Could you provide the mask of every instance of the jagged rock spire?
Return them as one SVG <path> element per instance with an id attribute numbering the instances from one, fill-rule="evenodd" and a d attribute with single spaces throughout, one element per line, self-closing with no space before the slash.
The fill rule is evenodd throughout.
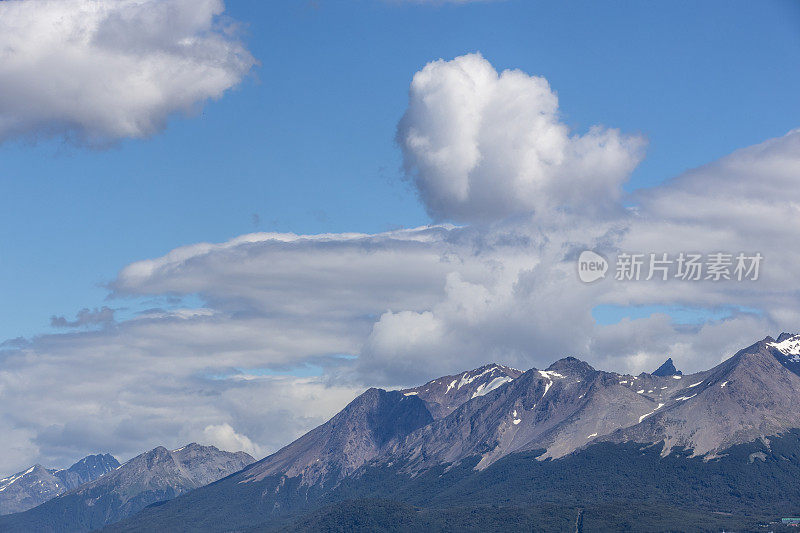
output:
<path id="1" fill-rule="evenodd" d="M 657 376 L 667 376 L 682 375 L 682 372 L 676 369 L 672 359 L 668 358 L 659 368 L 652 373 L 652 375 Z"/>

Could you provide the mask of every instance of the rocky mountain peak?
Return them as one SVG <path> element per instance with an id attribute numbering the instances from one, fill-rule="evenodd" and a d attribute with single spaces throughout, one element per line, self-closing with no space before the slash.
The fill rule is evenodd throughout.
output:
<path id="1" fill-rule="evenodd" d="M 777 343 L 781 343 L 788 340 L 793 339 L 797 339 L 800 335 L 793 333 L 782 332 L 778 337 L 776 341 Z"/>
<path id="2" fill-rule="evenodd" d="M 420 386 L 399 391 L 406 396 L 416 396 L 423 400 L 432 416 L 437 419 L 447 416 L 460 406 L 473 398 L 484 396 L 520 377 L 524 372 L 513 368 L 496 363 L 490 363 L 475 369 L 462 372 L 458 374 L 440 377 Z"/>
<path id="3" fill-rule="evenodd" d="M 671 376 L 682 375 L 682 372 L 676 369 L 672 359 L 670 357 L 657 369 L 651 374 L 654 376 Z"/>
<path id="4" fill-rule="evenodd" d="M 562 375 L 572 377 L 581 377 L 586 376 L 596 371 L 592 366 L 585 362 L 574 357 L 570 356 L 561 359 L 551 364 L 546 370 L 548 372 L 556 372 Z"/>
<path id="5" fill-rule="evenodd" d="M 38 505 L 79 486 L 85 483 L 90 482 L 115 469 L 120 464 L 114 457 L 108 454 L 87 456 L 66 469 L 48 469 L 39 464 L 34 465 L 26 470 L 0 480 L 0 515 L 24 511 Z"/>
<path id="6" fill-rule="evenodd" d="M 115 457 L 109 454 L 89 455 L 77 462 L 67 469 L 55 471 L 54 475 L 60 479 L 67 491 L 74 488 L 98 478 L 103 475 L 117 468 L 120 464 Z"/>
<path id="7" fill-rule="evenodd" d="M 781 333 L 776 341 L 772 342 L 766 341 L 767 346 L 776 350 L 784 355 L 797 360 L 796 362 L 800 362 L 800 335 L 785 333 Z"/>
<path id="8" fill-rule="evenodd" d="M 150 504 L 167 500 L 235 473 L 252 463 L 254 459 L 244 452 L 233 453 L 221 451 L 214 447 L 194 443 L 172 451 L 160 446 L 139 455 L 94 480 L 68 491 L 50 495 L 43 503 L 28 506 L 25 512 L 8 517 L 25 527 L 7 529 L 7 522 L 0 523 L 0 531 L 94 531 L 137 512 Z M 82 464 L 111 464 L 112 455 L 89 456 Z M 41 526 L 57 516 L 58 526 Z M 45 483 L 36 481 L 35 486 L 41 490 Z M 31 475 L 35 473 L 34 467 L 29 470 Z M 31 523 L 39 526 L 30 528 Z"/>

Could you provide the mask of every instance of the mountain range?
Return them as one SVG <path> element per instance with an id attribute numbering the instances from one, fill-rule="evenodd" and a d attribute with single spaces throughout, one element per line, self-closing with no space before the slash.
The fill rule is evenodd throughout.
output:
<path id="1" fill-rule="evenodd" d="M 184 459 L 192 453 L 157 449 L 137 457 L 116 470 L 26 512 L 0 518 L 1 531 L 86 531 L 104 526 L 107 531 L 148 531 L 489 530 L 574 531 L 578 521 L 588 530 L 677 531 L 762 530 L 778 517 L 800 513 L 800 349 L 800 335 L 784 334 L 754 343 L 707 371 L 681 374 L 670 358 L 652 374 L 631 375 L 599 370 L 573 357 L 562 358 L 546 368 L 521 371 L 498 363 L 438 378 L 418 387 L 392 391 L 369 388 L 330 420 L 257 463 L 244 454 L 209 460 L 196 444 L 195 462 Z"/>
<path id="2" fill-rule="evenodd" d="M 800 473 L 800 374 L 800 336 L 783 334 L 776 339 L 767 338 L 744 349 L 708 371 L 682 375 L 669 359 L 657 372 L 634 375 L 602 371 L 570 356 L 542 369 L 518 370 L 498 364 L 435 379 L 419 387 L 395 391 L 367 390 L 326 423 L 272 455 L 227 478 L 140 513 L 112 527 L 110 531 L 318 530 L 332 524 L 372 524 L 376 529 L 405 530 L 399 523 L 432 530 L 481 529 L 496 530 L 527 523 L 543 530 L 573 530 L 578 510 L 586 523 L 607 531 L 612 520 L 632 530 L 718 530 L 726 527 L 755 528 L 757 519 L 769 520 L 774 514 L 800 512 L 800 487 L 795 480 Z"/>
<path id="3" fill-rule="evenodd" d="M 18 473 L 0 480 L 0 515 L 25 511 L 67 491 L 93 480 L 113 470 L 119 466 L 119 462 L 110 454 L 87 456 L 66 469 L 48 469 L 38 464 Z"/>
<path id="4" fill-rule="evenodd" d="M 203 446 L 193 443 L 172 451 L 159 447 L 137 456 L 102 475 L 54 497 L 34 508 L 23 512 L 0 517 L 0 531 L 17 531 L 22 532 L 41 531 L 56 532 L 91 531 L 120 520 L 153 503 L 164 501 L 227 476 L 242 469 L 256 460 L 244 452 L 233 453 L 219 450 L 212 446 Z"/>

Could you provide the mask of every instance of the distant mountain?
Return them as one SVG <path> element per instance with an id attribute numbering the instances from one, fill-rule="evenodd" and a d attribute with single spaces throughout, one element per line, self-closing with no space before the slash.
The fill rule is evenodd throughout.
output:
<path id="1" fill-rule="evenodd" d="M 326 423 L 272 455 L 224 479 L 138 513 L 108 529 L 112 531 L 155 531 L 308 530 L 333 524 L 342 529 L 383 529 L 395 520 L 411 528 L 447 530 L 479 529 L 500 531 L 535 523 L 534 529 L 560 531 L 574 525 L 580 508 L 587 529 L 636 531 L 758 529 L 757 520 L 798 514 L 800 495 L 800 412 L 800 376 L 795 363 L 800 363 L 800 336 L 783 334 L 776 340 L 769 337 L 739 352 L 710 370 L 682 376 L 668 359 L 660 375 L 643 373 L 637 376 L 602 371 L 570 356 L 545 368 L 523 372 L 495 364 L 436 379 L 418 387 L 398 391 L 368 390 Z"/>
<path id="2" fill-rule="evenodd" d="M 138 456 L 100 477 L 62 494 L 28 511 L 0 517 L 0 531 L 41 531 L 64 532 L 89 531 L 103 527 L 135 513 L 148 505 L 170 499 L 193 489 L 206 485 L 240 470 L 255 461 L 251 456 L 243 452 L 232 453 L 219 450 L 212 446 L 202 446 L 194 443 L 172 451 L 159 447 Z M 95 470 L 94 465 L 87 462 L 73 474 L 84 475 Z"/>
<path id="3" fill-rule="evenodd" d="M 0 480 L 0 515 L 25 511 L 82 484 L 93 480 L 113 470 L 119 466 L 119 462 L 112 456 L 108 454 L 87 456 L 68 468 L 59 470 L 47 469 L 37 464 L 24 471 Z"/>
<path id="4" fill-rule="evenodd" d="M 652 373 L 653 376 L 665 377 L 666 376 L 682 375 L 681 371 L 677 370 L 671 358 L 668 358 L 659 368 Z"/>
<path id="5" fill-rule="evenodd" d="M 120 466 L 120 463 L 111 454 L 105 454 L 101 455 L 91 455 L 82 459 L 67 469 L 54 471 L 54 475 L 61 479 L 68 491 L 83 484 L 94 480 Z"/>

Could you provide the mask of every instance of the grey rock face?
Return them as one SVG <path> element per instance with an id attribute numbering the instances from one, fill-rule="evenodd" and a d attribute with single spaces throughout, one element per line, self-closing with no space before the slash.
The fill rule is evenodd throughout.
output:
<path id="1" fill-rule="evenodd" d="M 88 456 L 67 469 L 57 470 L 44 468 L 40 465 L 36 465 L 24 471 L 0 480 L 0 515 L 20 512 L 32 508 L 84 483 L 94 480 L 119 466 L 119 462 L 110 454 Z"/>
<path id="2" fill-rule="evenodd" d="M 66 491 L 61 481 L 45 468 L 38 464 L 24 471 L 0 480 L 0 514 L 8 514 L 23 511 L 36 506 Z"/>
<path id="3" fill-rule="evenodd" d="M 455 462 L 477 454 L 483 458 L 477 467 L 484 468 L 509 453 L 537 449 L 547 449 L 546 457 L 560 457 L 585 445 L 597 437 L 638 422 L 638 413 L 652 409 L 652 401 L 640 394 L 634 385 L 639 378 L 598 371 L 586 363 L 573 358 L 565 358 L 553 364 L 546 370 L 531 369 L 508 385 L 464 404 L 447 417 L 416 431 L 393 450 L 393 455 L 402 458 L 413 471 L 440 463 Z"/>
<path id="4" fill-rule="evenodd" d="M 659 368 L 652 373 L 653 376 L 659 376 L 663 377 L 665 376 L 682 375 L 682 372 L 677 370 L 671 358 L 668 358 Z"/>
<path id="5" fill-rule="evenodd" d="M 672 365 L 663 376 L 643 373 L 637 376 L 598 371 L 574 358 L 562 359 L 544 371 L 532 369 L 504 387 L 482 397 L 469 400 L 447 416 L 412 433 L 382 460 L 386 462 L 402 460 L 411 472 L 437 464 L 455 462 L 477 454 L 482 457 L 477 468 L 483 468 L 510 453 L 545 448 L 542 458 L 559 458 L 597 441 L 657 443 L 664 440 L 664 454 L 676 446 L 691 448 L 695 454 L 713 457 L 715 453 L 736 444 L 748 442 L 800 427 L 800 376 L 794 372 L 794 357 L 800 362 L 800 336 L 782 335 L 777 342 L 769 338 L 741 351 L 723 363 L 707 371 L 689 375 L 678 374 Z"/>
<path id="6" fill-rule="evenodd" d="M 708 371 L 682 377 L 680 389 L 664 396 L 664 406 L 637 425 L 620 430 L 609 436 L 608 440 L 617 441 L 656 442 L 665 441 L 664 454 L 677 445 L 691 448 L 694 454 L 713 457 L 714 453 L 732 445 L 752 441 L 781 433 L 789 429 L 800 427 L 800 412 L 797 408 L 800 397 L 800 377 L 784 365 L 775 352 L 775 342 L 770 337 L 742 350 L 726 361 Z"/>
<path id="7" fill-rule="evenodd" d="M 423 400 L 416 395 L 372 388 L 355 399 L 333 418 L 272 455 L 260 461 L 240 474 L 244 481 L 257 481 L 273 475 L 300 476 L 303 484 L 334 483 L 340 479 L 351 474 L 367 462 L 373 460 L 413 431 L 434 421 Z"/>
<path id="8" fill-rule="evenodd" d="M 418 387 L 402 390 L 405 395 L 416 395 L 424 401 L 432 415 L 437 419 L 445 417 L 467 401 L 479 396 L 483 396 L 521 376 L 524 372 L 506 366 L 493 363 L 474 370 L 462 372 L 462 373 L 438 378 Z"/>
<path id="9" fill-rule="evenodd" d="M 68 491 L 88 482 L 92 481 L 109 472 L 117 468 L 120 464 L 111 454 L 103 454 L 101 455 L 91 455 L 82 459 L 67 469 L 63 470 L 58 470 L 52 473 L 60 479 Z"/>
<path id="10" fill-rule="evenodd" d="M 333 484 L 356 471 L 365 464 L 388 454 L 413 432 L 447 416 L 465 403 L 481 398 L 502 388 L 522 375 L 521 371 L 497 364 L 489 364 L 477 369 L 435 379 L 419 387 L 397 391 L 370 389 L 356 399 L 329 421 L 240 474 L 244 481 L 258 481 L 270 476 L 301 477 L 303 485 Z"/>

